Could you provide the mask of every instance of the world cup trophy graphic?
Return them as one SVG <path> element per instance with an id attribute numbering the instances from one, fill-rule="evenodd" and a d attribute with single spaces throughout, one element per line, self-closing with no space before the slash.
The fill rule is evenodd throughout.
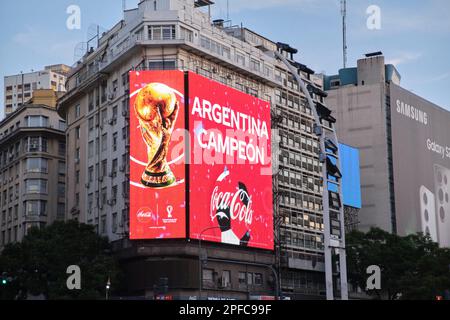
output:
<path id="1" fill-rule="evenodd" d="M 145 186 L 151 188 L 164 188 L 170 186 L 176 182 L 176 179 L 168 164 L 166 159 L 172 134 L 174 129 L 180 107 L 173 89 L 161 83 L 151 83 L 140 90 L 135 101 L 135 110 L 137 118 L 139 121 L 141 133 L 144 141 L 147 146 L 148 158 L 148 164 L 141 178 L 141 183 Z"/>

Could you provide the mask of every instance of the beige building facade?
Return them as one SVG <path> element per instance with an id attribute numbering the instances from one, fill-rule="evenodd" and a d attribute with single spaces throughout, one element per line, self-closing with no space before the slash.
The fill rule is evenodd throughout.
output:
<path id="1" fill-rule="evenodd" d="M 56 111 L 56 93 L 51 90 L 38 91 L 34 92 L 37 97 L 36 103 L 32 100 L 9 115 L 0 123 L 0 250 L 7 244 L 20 241 L 31 227 L 42 227 L 50 224 L 56 220 L 65 220 L 65 122 L 58 115 Z"/>

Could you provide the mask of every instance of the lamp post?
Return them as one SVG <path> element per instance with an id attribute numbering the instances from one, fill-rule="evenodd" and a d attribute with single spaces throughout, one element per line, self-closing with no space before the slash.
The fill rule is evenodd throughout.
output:
<path id="1" fill-rule="evenodd" d="M 203 230 L 201 232 L 199 236 L 199 300 L 203 299 L 202 298 L 202 281 L 203 279 L 202 274 L 202 270 L 201 251 L 201 245 L 202 237 L 203 233 L 204 233 L 210 230 L 216 229 L 220 229 L 220 227 L 216 226 L 218 227 L 210 227 Z"/>
<path id="2" fill-rule="evenodd" d="M 106 293 L 105 300 L 109 300 L 109 292 L 111 284 L 110 279 L 109 277 L 106 285 Z"/>

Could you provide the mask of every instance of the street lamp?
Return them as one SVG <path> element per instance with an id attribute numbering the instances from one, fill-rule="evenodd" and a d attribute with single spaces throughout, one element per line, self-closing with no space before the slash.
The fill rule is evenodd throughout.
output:
<path id="1" fill-rule="evenodd" d="M 111 284 L 110 278 L 109 277 L 106 285 L 106 297 L 105 297 L 107 301 L 109 298 L 109 292 Z"/>
<path id="2" fill-rule="evenodd" d="M 202 274 L 202 270 L 201 251 L 201 245 L 202 237 L 203 233 L 204 233 L 210 230 L 216 229 L 220 229 L 221 228 L 217 226 L 215 227 L 210 227 L 203 230 L 201 232 L 199 236 L 199 300 L 201 300 L 202 296 L 202 281 L 203 279 Z"/>

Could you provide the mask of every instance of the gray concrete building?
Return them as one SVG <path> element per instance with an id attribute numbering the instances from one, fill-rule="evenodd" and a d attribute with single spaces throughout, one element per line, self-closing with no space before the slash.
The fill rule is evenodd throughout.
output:
<path id="1" fill-rule="evenodd" d="M 308 298 L 323 298 L 325 294 L 321 165 L 318 154 L 318 138 L 313 132 L 314 118 L 305 98 L 286 66 L 273 56 L 278 44 L 244 28 L 225 24 L 221 21 L 211 22 L 206 8 L 214 3 L 206 0 L 146 0 L 139 3 L 138 8 L 125 11 L 124 18 L 100 38 L 97 49 L 88 52 L 74 67 L 68 77 L 67 92 L 59 101 L 58 112 L 67 122 L 67 169 L 66 218 L 97 226 L 98 233 L 110 239 L 127 272 L 125 294 L 153 298 L 158 292 L 158 285 L 168 288 L 167 294 L 175 298 L 199 298 L 199 254 L 197 242 L 184 240 L 128 241 L 129 151 L 129 88 L 128 71 L 133 70 L 189 70 L 247 93 L 272 102 L 275 128 L 279 129 L 279 156 L 280 170 L 274 178 L 276 252 L 204 243 L 208 258 L 203 267 L 203 298 L 217 299 L 224 298 L 248 299 L 263 296 L 275 296 L 276 279 L 268 265 L 274 266 L 281 277 L 280 285 L 283 293 L 295 299 Z M 318 89 L 313 96 L 314 101 L 323 103 L 322 78 L 300 63 L 302 80 Z"/>
<path id="2" fill-rule="evenodd" d="M 366 230 L 375 225 L 390 232 L 395 232 L 395 204 L 393 196 L 393 182 L 391 178 L 392 166 L 388 144 L 389 127 L 388 118 L 389 105 L 388 92 L 390 82 L 399 84 L 401 77 L 393 65 L 385 65 L 384 56 L 377 56 L 358 60 L 357 68 L 349 68 L 341 70 L 339 74 L 335 76 L 325 77 L 325 88 L 329 94 L 325 101 L 333 111 L 337 120 L 336 128 L 340 142 L 354 146 L 360 150 L 361 187 L 362 195 L 362 208 L 359 214 L 359 229 Z"/>
<path id="3" fill-rule="evenodd" d="M 325 88 L 329 94 L 325 101 L 334 110 L 337 121 L 337 131 L 340 141 L 359 148 L 361 157 L 360 162 L 362 197 L 362 208 L 359 213 L 359 228 L 366 231 L 372 227 L 377 227 L 403 236 L 411 233 L 422 232 L 430 235 L 433 240 L 446 247 L 450 246 L 450 217 L 448 176 L 450 165 L 450 153 L 444 154 L 450 143 L 450 132 L 448 124 L 450 120 L 450 112 L 401 87 L 400 82 L 401 76 L 393 65 L 385 64 L 385 59 L 381 52 L 368 54 L 357 62 L 357 67 L 341 69 L 338 75 L 324 77 Z"/>
<path id="4" fill-rule="evenodd" d="M 31 227 L 39 228 L 50 224 L 56 220 L 64 220 L 65 216 L 65 121 L 60 118 L 56 111 L 56 93 L 51 90 L 35 90 L 34 96 L 28 104 L 23 105 L 0 122 L 0 251 L 7 244 L 20 241 Z"/>

